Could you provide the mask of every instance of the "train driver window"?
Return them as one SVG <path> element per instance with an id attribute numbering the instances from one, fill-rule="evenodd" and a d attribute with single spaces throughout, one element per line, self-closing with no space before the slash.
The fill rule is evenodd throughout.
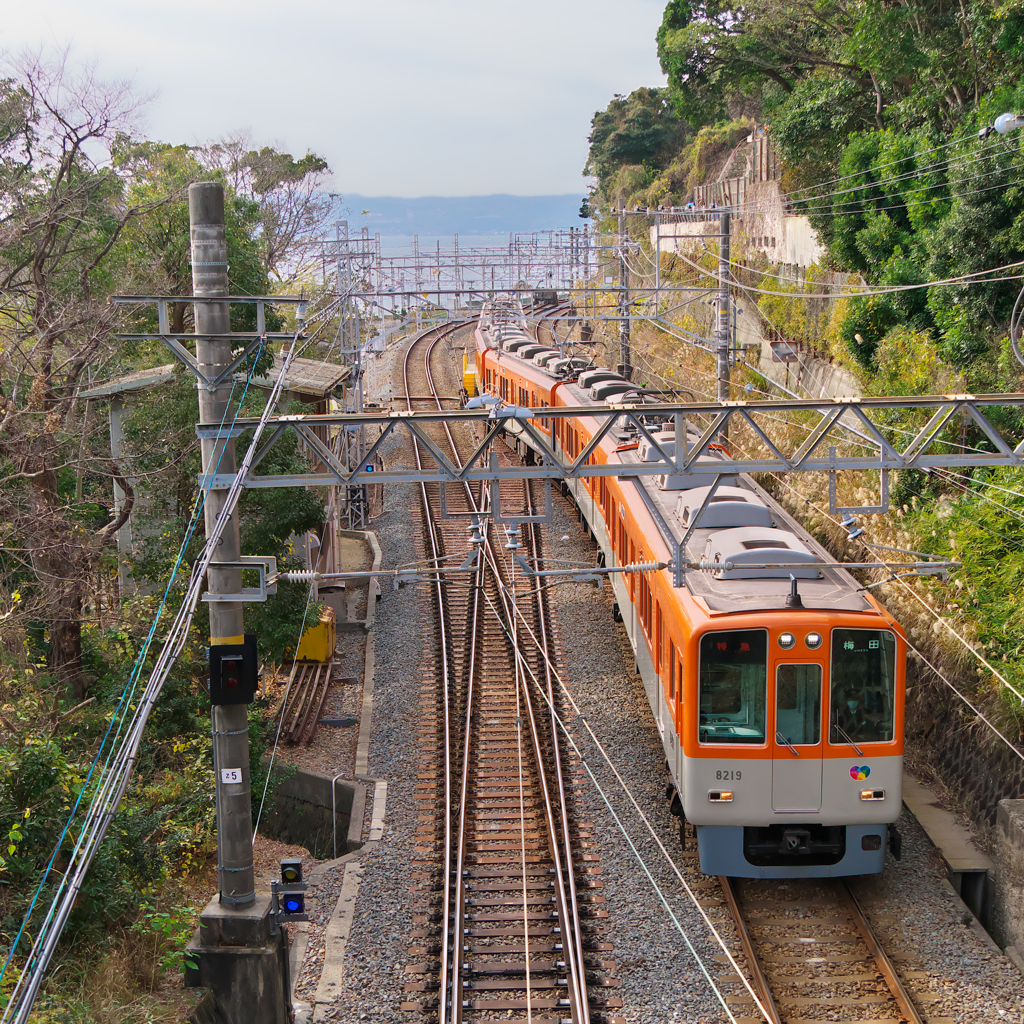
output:
<path id="1" fill-rule="evenodd" d="M 767 632 L 762 630 L 709 632 L 701 637 L 699 671 L 699 738 L 701 743 L 764 743 L 766 735 L 766 698 Z"/>
<path id="2" fill-rule="evenodd" d="M 895 680 L 896 641 L 894 634 L 886 630 L 832 629 L 830 716 L 829 742 L 836 745 L 847 745 L 864 742 L 888 742 L 894 738 Z"/>
<path id="3" fill-rule="evenodd" d="M 819 744 L 821 737 L 822 666 L 818 664 L 780 664 L 777 668 L 776 695 L 776 728 L 780 743 L 784 741 L 795 746 Z"/>

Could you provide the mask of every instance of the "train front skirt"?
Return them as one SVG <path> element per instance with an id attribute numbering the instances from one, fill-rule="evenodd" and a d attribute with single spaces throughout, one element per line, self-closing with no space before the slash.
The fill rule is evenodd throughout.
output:
<path id="1" fill-rule="evenodd" d="M 824 826 L 816 823 L 786 823 L 761 827 L 718 825 L 696 826 L 701 871 L 707 874 L 754 878 L 830 877 L 877 873 L 883 871 L 889 826 L 882 824 Z"/>

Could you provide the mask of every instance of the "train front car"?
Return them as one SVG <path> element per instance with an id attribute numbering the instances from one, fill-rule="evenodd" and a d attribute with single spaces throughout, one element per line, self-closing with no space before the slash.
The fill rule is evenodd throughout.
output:
<path id="1" fill-rule="evenodd" d="M 817 877 L 873 873 L 883 870 L 889 825 L 898 817 L 901 806 L 904 646 L 899 634 L 877 614 L 821 614 L 810 608 L 805 611 L 748 614 L 695 635 L 690 650 L 694 670 L 682 716 L 681 799 L 686 816 L 696 827 L 701 868 L 705 873 L 743 877 Z"/>
<path id="2" fill-rule="evenodd" d="M 592 497 L 583 484 L 573 488 L 611 564 L 674 558 L 678 544 L 685 541 L 683 586 L 675 587 L 671 569 L 612 581 L 677 789 L 672 806 L 695 826 L 702 872 L 743 877 L 814 877 L 873 873 L 883 870 L 891 829 L 901 810 L 906 644 L 897 627 L 862 587 L 793 518 L 753 481 L 729 472 L 729 458 L 711 449 L 706 458 L 721 460 L 721 473 L 693 476 L 673 472 L 646 478 L 631 472 L 632 464 L 654 460 L 658 447 L 670 456 L 675 452 L 675 434 L 666 423 L 654 436 L 657 447 L 644 438 L 606 449 L 609 461 L 622 463 L 620 474 Z M 582 400 L 571 385 L 559 390 L 567 402 Z"/>

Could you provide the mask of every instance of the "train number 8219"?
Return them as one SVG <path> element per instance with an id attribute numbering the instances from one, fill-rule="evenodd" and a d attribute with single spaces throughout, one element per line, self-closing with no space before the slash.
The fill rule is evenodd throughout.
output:
<path id="1" fill-rule="evenodd" d="M 739 781 L 742 777 L 742 770 L 718 770 L 715 775 L 716 780 L 725 781 Z"/>

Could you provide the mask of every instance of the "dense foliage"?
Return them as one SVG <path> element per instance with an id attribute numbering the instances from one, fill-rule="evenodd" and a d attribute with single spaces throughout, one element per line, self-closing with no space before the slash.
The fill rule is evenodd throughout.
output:
<path id="1" fill-rule="evenodd" d="M 806 212 L 827 250 L 830 269 L 857 273 L 876 286 L 916 286 L 1014 263 L 1024 257 L 1024 216 L 1020 203 L 1024 172 L 1021 132 L 1004 136 L 985 131 L 1002 111 L 1024 110 L 1024 5 L 1018 0 L 835 3 L 830 0 L 756 0 L 743 4 L 670 0 L 655 40 L 668 89 L 638 89 L 627 98 L 617 97 L 593 118 L 587 172 L 596 175 L 595 207 L 599 215 L 622 203 L 649 206 L 685 202 L 696 185 L 717 178 L 755 124 L 765 125 L 784 165 L 782 184 L 796 212 Z M 878 369 L 875 354 L 890 330 L 907 328 L 930 337 L 942 361 L 974 391 L 1013 384 L 1002 343 L 1017 287 L 1012 280 L 949 287 L 906 289 L 848 305 L 833 331 L 851 359 L 869 373 Z M 826 342 L 815 346 L 836 356 L 836 349 Z"/>
<path id="2" fill-rule="evenodd" d="M 189 295 L 191 289 L 187 187 L 199 179 L 225 183 L 230 290 L 235 294 L 268 294 L 306 272 L 309 241 L 317 237 L 330 200 L 319 190 L 327 165 L 312 153 L 298 159 L 238 136 L 210 146 L 174 146 L 142 138 L 134 119 L 138 104 L 128 88 L 70 68 L 64 56 L 10 59 L 0 74 L 0 754 L 0 952 L 5 960 L 48 866 L 54 871 L 38 893 L 37 909 L 46 908 L 54 878 L 67 868 L 80 821 L 72 813 L 95 793 L 109 733 L 134 706 L 156 651 L 138 660 L 159 606 L 172 617 L 183 596 L 182 580 L 166 585 L 183 543 L 185 571 L 201 546 L 202 518 L 196 524 L 198 460 L 196 386 L 182 373 L 159 389 L 131 396 L 123 452 L 112 455 L 105 404 L 82 402 L 78 392 L 126 373 L 171 362 L 156 343 L 121 343 L 114 332 L 153 329 L 156 315 L 149 307 L 120 320 L 111 294 Z M 177 939 L 190 920 L 164 909 L 169 881 L 204 871 L 215 846 L 205 616 L 201 613 L 153 711 L 124 801 L 76 904 L 70 925 L 79 965 L 101 961 L 111 946 L 81 939 L 127 940 L 139 930 L 156 937 L 148 963 L 162 967 L 170 935 Z M 244 552 L 277 555 L 282 567 L 295 562 L 289 539 L 323 524 L 324 496 L 311 491 L 248 492 L 238 509 Z M 257 611 L 247 610 L 247 627 L 261 635 L 263 660 L 280 663 L 294 647 L 303 617 L 319 614 L 303 586 L 286 586 Z M 267 742 L 259 705 L 251 711 L 251 773 L 257 800 L 267 773 L 260 759 Z M 294 440 L 274 447 L 261 471 L 281 473 L 309 468 Z M 131 514 L 134 536 L 148 538 L 133 565 L 114 549 L 115 534 Z M 171 330 L 191 331 L 191 306 L 171 304 Z M 260 374 L 270 367 L 274 354 L 265 347 L 244 369 Z M 265 393 L 250 387 L 241 412 L 259 414 Z M 254 329 L 254 311 L 235 308 L 232 329 Z M 38 927 L 32 919 L 15 950 L 22 955 Z M 113 505 L 115 481 L 126 496 L 119 512 Z M 119 572 L 133 583 L 118 593 Z M 284 321 L 268 316 L 268 328 L 280 329 Z"/>
<path id="3" fill-rule="evenodd" d="M 616 230 L 607 214 L 618 206 L 683 205 L 700 185 L 743 172 L 747 137 L 763 127 L 780 161 L 779 178 L 757 196 L 784 196 L 772 213 L 806 214 L 825 249 L 821 262 L 794 275 L 768 261 L 744 236 L 743 215 L 734 222 L 734 274 L 741 285 L 764 290 L 755 296 L 763 330 L 844 365 L 866 395 L 1023 390 L 1024 370 L 1010 352 L 1007 324 L 1021 285 L 1019 262 L 1024 260 L 1024 129 L 998 135 L 991 127 L 1003 112 L 1024 114 L 1024 2 L 1020 0 L 743 0 L 669 0 L 654 43 L 669 85 L 616 98 L 593 118 L 587 172 L 596 178 L 590 205 L 601 228 Z M 1003 673 L 1017 685 L 1024 681 L 1024 656 L 1013 628 L 1018 621 L 1019 543 L 1013 539 L 1023 491 L 1019 472 L 900 474 L 892 497 L 897 516 L 873 523 L 872 533 L 902 547 L 935 551 L 965 563 L 957 583 L 935 586 L 928 596 L 973 643 L 1000 660 Z M 715 260 L 708 254 L 661 257 L 661 279 L 696 285 Z M 898 609 L 919 643 L 944 633 L 913 599 Z M 989 450 L 991 441 L 967 423 L 947 426 L 947 441 Z M 840 294 L 848 275 L 886 292 L 862 299 Z M 917 433 L 925 413 L 893 415 L 888 430 Z M 816 484 L 802 480 L 785 485 L 805 494 L 799 506 L 806 515 Z M 1024 421 L 1000 423 L 1016 441 L 1024 440 Z M 1020 708 L 1005 706 L 1010 734 L 1021 725 Z M 966 650 L 951 640 L 950 665 Z M 975 662 L 965 685 L 975 693 Z M 630 219 L 639 236 L 642 218 Z"/>

